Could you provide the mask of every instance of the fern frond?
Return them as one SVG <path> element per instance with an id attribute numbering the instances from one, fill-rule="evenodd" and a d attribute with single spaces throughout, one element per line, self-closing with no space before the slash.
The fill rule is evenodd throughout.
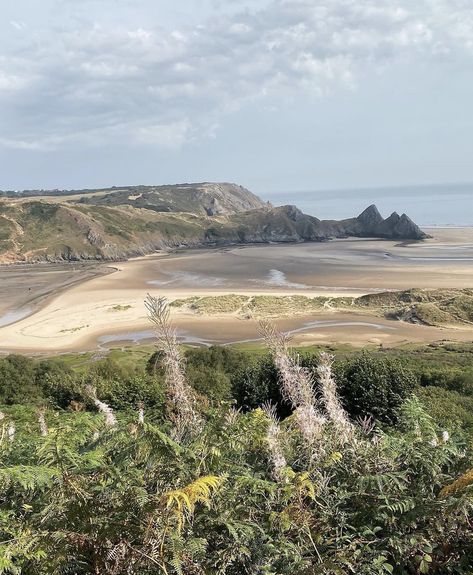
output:
<path id="1" fill-rule="evenodd" d="M 456 493 L 465 489 L 473 484 L 473 468 L 461 476 L 454 482 L 446 486 L 441 490 L 439 494 L 439 498 L 445 498 Z"/>
<path id="2" fill-rule="evenodd" d="M 214 492 L 221 486 L 225 479 L 224 477 L 212 476 L 206 476 L 200 478 L 183 488 L 171 491 L 165 494 L 162 499 L 166 509 L 172 510 L 178 521 L 179 530 L 181 529 L 186 518 L 190 519 L 194 512 L 197 503 L 201 503 L 210 509 L 211 499 Z"/>

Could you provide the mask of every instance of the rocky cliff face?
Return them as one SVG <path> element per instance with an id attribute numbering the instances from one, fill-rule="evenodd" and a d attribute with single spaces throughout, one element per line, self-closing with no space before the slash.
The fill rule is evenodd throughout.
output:
<path id="1" fill-rule="evenodd" d="M 404 214 L 400 217 L 396 212 L 384 220 L 375 205 L 369 207 L 357 217 L 340 221 L 322 220 L 303 213 L 295 206 L 285 206 L 258 211 L 261 215 L 257 218 L 252 218 L 253 237 L 268 238 L 268 241 L 323 241 L 333 238 L 356 237 L 367 237 L 402 240 L 421 240 L 429 237 L 409 218 Z M 270 239 L 278 236 L 279 239 Z"/>
<path id="2" fill-rule="evenodd" d="M 405 214 L 400 215 L 396 212 L 392 213 L 387 219 L 383 219 L 375 205 L 368 207 L 357 219 L 357 222 L 361 224 L 361 233 L 365 236 L 370 234 L 374 237 L 393 239 L 416 240 L 426 239 L 428 236 Z"/>
<path id="3" fill-rule="evenodd" d="M 329 237 L 367 237 L 402 240 L 422 240 L 429 237 L 404 213 L 401 217 L 395 212 L 384 220 L 379 211 L 375 205 L 371 205 L 358 216 L 359 217 L 337 221 L 322 221 L 321 226 Z"/>
<path id="4" fill-rule="evenodd" d="M 161 248 L 224 245 L 232 244 L 319 241 L 345 237 L 375 237 L 402 240 L 421 240 L 427 237 L 407 216 L 394 213 L 385 220 L 374 205 L 355 218 L 339 221 L 323 221 L 304 213 L 295 206 L 271 207 L 245 189 L 233 184 L 186 184 L 151 189 L 142 187 L 117 191 L 80 198 L 69 197 L 63 201 L 31 200 L 0 200 L 0 263 L 20 261 L 52 261 L 89 259 L 118 260 L 149 253 Z"/>
<path id="5" fill-rule="evenodd" d="M 363 227 L 367 231 L 374 231 L 380 227 L 384 222 L 384 220 L 379 211 L 376 205 L 371 205 L 362 212 L 356 219 Z"/>

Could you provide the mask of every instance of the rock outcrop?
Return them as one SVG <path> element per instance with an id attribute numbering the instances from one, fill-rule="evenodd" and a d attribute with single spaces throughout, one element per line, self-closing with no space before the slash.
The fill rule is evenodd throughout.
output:
<path id="1" fill-rule="evenodd" d="M 337 221 L 321 221 L 321 227 L 329 237 L 367 237 L 402 240 L 422 240 L 429 237 L 405 214 L 399 215 L 395 212 L 385 219 L 381 215 L 378 209 L 375 205 L 371 205 L 361 213 L 358 217 Z"/>
<path id="2" fill-rule="evenodd" d="M 374 231 L 380 227 L 384 222 L 384 220 L 379 211 L 376 205 L 373 204 L 364 210 L 357 218 L 358 222 L 363 226 L 366 231 Z"/>

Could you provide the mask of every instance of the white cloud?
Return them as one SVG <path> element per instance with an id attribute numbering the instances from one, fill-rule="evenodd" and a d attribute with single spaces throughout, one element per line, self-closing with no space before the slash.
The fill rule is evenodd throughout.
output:
<path id="1" fill-rule="evenodd" d="M 168 124 L 156 124 L 137 128 L 133 134 L 135 143 L 139 145 L 156 145 L 162 148 L 169 149 L 177 149 L 192 139 L 192 128 L 190 123 L 186 120 L 180 121 Z"/>
<path id="2" fill-rule="evenodd" d="M 4 94 L 17 92 L 26 87 L 29 83 L 27 78 L 9 72 L 5 72 L 0 69 L 0 98 L 2 94 Z"/>
<path id="3" fill-rule="evenodd" d="M 22 21 L 11 20 L 10 23 L 12 27 L 19 31 L 22 31 L 26 29 L 27 27 L 26 23 Z"/>
<path id="4" fill-rule="evenodd" d="M 94 6 L 99 7 L 97 0 L 88 2 L 89 17 L 39 30 L 19 48 L 16 43 L 0 62 L 0 92 L 5 120 L 0 145 L 24 149 L 45 150 L 74 145 L 92 145 L 131 140 L 134 144 L 175 149 L 198 138 L 214 135 L 220 118 L 255 100 L 261 100 L 264 107 L 275 107 L 281 97 L 302 92 L 320 96 L 338 88 L 354 88 L 359 74 L 376 67 L 381 68 L 407 54 L 411 58 L 433 58 L 438 54 L 471 58 L 473 47 L 473 14 L 469 0 L 420 0 L 414 3 L 407 0 L 329 0 L 323 3 L 310 0 L 273 0 L 233 3 L 231 12 L 221 7 L 210 19 L 198 25 L 164 28 L 149 19 L 137 27 L 128 26 L 125 17 L 118 27 L 116 21 L 125 2 L 115 4 L 114 23 L 108 26 L 94 22 Z M 10 23 L 15 29 L 24 30 L 27 25 L 15 20 Z"/>

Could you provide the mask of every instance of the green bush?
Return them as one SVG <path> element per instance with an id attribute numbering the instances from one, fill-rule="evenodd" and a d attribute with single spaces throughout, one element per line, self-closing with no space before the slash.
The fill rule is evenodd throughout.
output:
<path id="1" fill-rule="evenodd" d="M 35 380 L 35 363 L 33 360 L 21 355 L 10 355 L 0 360 L 0 404 L 9 405 L 25 403 L 41 403 L 44 399 L 43 393 L 40 387 Z"/>
<path id="2" fill-rule="evenodd" d="M 424 387 L 429 387 L 434 386 L 457 392 L 463 395 L 473 396 L 473 369 L 462 369 L 456 368 L 444 367 L 440 368 L 425 369 L 420 372 L 420 384 Z"/>
<path id="3" fill-rule="evenodd" d="M 141 403 L 148 408 L 159 408 L 164 409 L 165 402 L 163 385 L 162 381 L 159 377 L 142 374 L 139 374 L 121 379 L 106 379 L 95 376 L 85 381 L 96 388 L 97 396 L 117 410 L 125 410 L 129 409 L 136 410 L 138 405 Z"/>
<path id="4" fill-rule="evenodd" d="M 261 406 L 266 403 L 270 403 L 276 407 L 279 416 L 283 418 L 291 414 L 292 410 L 289 404 L 284 400 L 279 383 L 279 373 L 269 355 L 253 361 L 237 370 L 233 375 L 231 380 L 233 396 L 237 403 L 238 407 L 245 411 L 251 410 Z"/>
<path id="5" fill-rule="evenodd" d="M 404 366 L 400 361 L 388 358 L 381 358 L 369 353 L 365 352 L 360 355 L 343 363 L 336 368 L 337 378 L 341 397 L 344 406 L 352 418 L 362 417 L 371 417 L 384 424 L 391 425 L 396 423 L 399 409 L 418 384 L 418 379 L 413 372 Z"/>
<path id="6" fill-rule="evenodd" d="M 233 398 L 231 380 L 232 374 L 239 370 L 246 361 L 245 355 L 228 347 L 213 346 L 209 348 L 188 349 L 185 354 L 186 372 L 190 385 L 201 395 L 205 396 L 212 402 L 228 401 Z M 161 353 L 157 351 L 148 359 L 146 370 L 149 374 L 163 375 L 162 361 L 163 357 Z"/>
<path id="7" fill-rule="evenodd" d="M 427 411 L 437 423 L 446 429 L 459 428 L 463 430 L 469 434 L 473 434 L 473 397 L 468 396 L 464 396 L 457 392 L 437 387 L 426 387 L 416 390 L 416 394 L 419 398 Z"/>

